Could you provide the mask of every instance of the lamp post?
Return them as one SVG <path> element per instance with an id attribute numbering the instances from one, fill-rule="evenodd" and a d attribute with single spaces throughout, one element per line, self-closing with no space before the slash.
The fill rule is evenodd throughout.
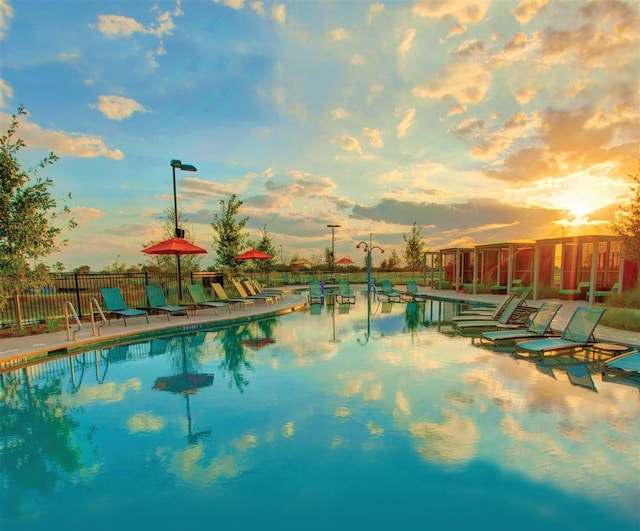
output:
<path id="1" fill-rule="evenodd" d="M 175 225 L 175 237 L 182 238 L 184 237 L 184 230 L 179 228 L 177 202 L 176 179 L 176 168 L 183 171 L 196 172 L 197 170 L 195 166 L 188 164 L 184 164 L 179 160 L 173 159 L 169 162 L 172 168 L 173 180 L 174 217 Z M 178 302 L 182 301 L 181 269 L 180 260 L 180 254 L 176 254 L 177 271 L 179 298 Z"/>
<path id="2" fill-rule="evenodd" d="M 340 226 L 341 225 L 333 224 L 328 224 L 326 227 L 331 228 L 332 238 L 331 257 L 330 263 L 332 280 L 335 276 L 335 257 L 334 253 L 335 247 L 335 228 L 339 228 Z"/>
<path id="3" fill-rule="evenodd" d="M 369 242 L 364 241 L 360 241 L 356 246 L 357 250 L 362 246 L 364 246 L 364 252 L 367 253 L 367 294 L 368 300 L 370 300 L 371 284 L 371 252 L 376 249 L 380 250 L 383 255 L 385 251 L 381 247 L 377 246 L 372 246 L 371 238 L 373 234 L 370 234 Z"/>

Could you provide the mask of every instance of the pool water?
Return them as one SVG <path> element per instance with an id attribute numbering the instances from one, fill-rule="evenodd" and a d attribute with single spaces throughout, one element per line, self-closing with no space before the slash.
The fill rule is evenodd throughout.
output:
<path id="1" fill-rule="evenodd" d="M 159 337 L 54 360 L 3 374 L 0 384 L 0 529 L 31 529 L 297 529 L 638 529 L 640 522 L 640 395 L 637 387 L 602 381 L 597 366 L 576 376 L 574 367 L 541 365 L 472 344 L 469 338 L 451 337 L 438 329 L 455 311 L 454 305 L 441 302 L 370 304 L 360 295 L 355 305 L 323 306 L 230 328 Z"/>

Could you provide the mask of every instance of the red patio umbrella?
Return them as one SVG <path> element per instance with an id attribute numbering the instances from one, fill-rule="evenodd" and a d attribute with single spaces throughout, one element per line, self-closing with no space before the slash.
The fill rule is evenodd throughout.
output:
<path id="1" fill-rule="evenodd" d="M 338 265 L 350 265 L 355 263 L 350 259 L 351 258 L 345 257 L 335 262 L 337 266 Z"/>
<path id="2" fill-rule="evenodd" d="M 178 254 L 206 254 L 207 252 L 205 249 L 195 245 L 186 240 L 181 238 L 174 237 L 144 249 L 142 252 L 149 254 L 175 255 Z"/>
<path id="3" fill-rule="evenodd" d="M 203 248 L 197 246 L 182 238 L 174 237 L 142 250 L 142 252 L 147 254 L 168 255 L 177 255 L 177 271 L 178 289 L 179 297 L 178 302 L 182 301 L 182 290 L 180 264 L 179 255 L 184 254 L 205 254 L 208 252 Z"/>
<path id="4" fill-rule="evenodd" d="M 241 254 L 236 256 L 235 255 L 235 259 L 240 261 L 245 260 L 266 260 L 271 259 L 274 257 L 262 251 L 257 249 L 251 249 Z"/>

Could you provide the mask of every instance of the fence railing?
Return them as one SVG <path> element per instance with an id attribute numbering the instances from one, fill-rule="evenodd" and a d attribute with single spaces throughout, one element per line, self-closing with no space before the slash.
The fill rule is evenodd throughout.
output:
<path id="1" fill-rule="evenodd" d="M 147 306 L 144 285 L 160 285 L 169 304 L 179 305 L 177 278 L 175 274 L 155 274 L 143 272 L 137 273 L 109 274 L 105 273 L 76 274 L 70 273 L 51 274 L 49 283 L 43 288 L 20 293 L 18 297 L 13 294 L 5 294 L 6 305 L 0 311 L 0 327 L 14 327 L 19 324 L 48 323 L 64 319 L 66 302 L 71 302 L 79 318 L 85 320 L 90 317 L 92 297 L 101 302 L 100 288 L 120 287 L 128 307 L 134 308 Z M 196 272 L 183 274 L 182 283 L 200 283 L 206 286 L 214 282 L 222 282 L 222 273 L 211 273 Z"/>
<path id="2" fill-rule="evenodd" d="M 169 304 L 180 305 L 177 278 L 174 273 L 91 273 L 87 274 L 59 273 L 50 273 L 50 280 L 44 288 L 20 293 L 17 298 L 12 294 L 3 294 L 7 303 L 0 311 L 0 327 L 14 327 L 20 324 L 49 323 L 53 325 L 64 320 L 67 301 L 71 302 L 80 320 L 89 320 L 92 309 L 91 298 L 101 302 L 100 288 L 120 287 L 128 307 L 135 308 L 147 306 L 144 285 L 160 285 Z M 345 280 L 351 283 L 367 283 L 366 271 L 336 271 L 332 273 L 319 271 L 294 273 L 288 272 L 290 283 L 307 284 L 311 280 Z M 193 272 L 182 274 L 182 284 L 195 283 L 201 284 L 206 288 L 215 282 L 224 284 L 222 272 Z M 376 271 L 371 274 L 379 282 L 384 279 L 388 279 L 395 283 L 403 283 L 408 279 L 421 281 L 423 277 L 422 272 L 382 272 Z M 283 274 L 278 272 L 271 272 L 268 276 L 260 272 L 247 273 L 267 285 L 284 285 Z"/>

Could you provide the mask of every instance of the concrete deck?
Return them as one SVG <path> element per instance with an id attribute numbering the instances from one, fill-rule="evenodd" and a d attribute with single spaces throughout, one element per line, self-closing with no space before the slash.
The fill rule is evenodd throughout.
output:
<path id="1" fill-rule="evenodd" d="M 232 309 L 231 314 L 226 308 L 217 308 L 217 316 L 212 309 L 198 309 L 196 313 L 188 316 L 172 316 L 169 321 L 165 314 L 149 316 L 149 324 L 142 318 L 130 318 L 126 327 L 121 319 L 113 320 L 101 328 L 101 335 L 93 336 L 91 324 L 84 322 L 73 341 L 73 331 L 77 329 L 77 325 L 71 325 L 72 339 L 68 340 L 66 331 L 4 339 L 0 340 L 0 370 L 10 369 L 57 355 L 90 349 L 94 346 L 102 346 L 129 338 L 133 340 L 137 337 L 164 333 L 183 332 L 202 329 L 208 326 L 231 325 L 269 315 L 278 315 L 301 309 L 307 304 L 307 295 L 295 294 L 296 290 L 303 289 L 307 286 L 287 286 L 284 300 L 268 305 L 257 301 L 254 307 Z M 447 301 L 496 303 L 505 296 L 487 294 L 475 295 L 454 292 L 450 290 L 435 290 L 422 288 L 421 291 L 434 298 Z M 640 333 L 624 331 L 598 325 L 595 334 L 598 341 L 623 344 L 633 348 L 640 348 Z M 551 325 L 554 330 L 561 331 L 565 327 L 576 307 L 589 304 L 585 301 L 571 301 L 561 300 L 562 306 Z M 528 306 L 538 307 L 543 301 L 527 301 Z M 354 286 L 353 289 L 366 289 L 366 286 Z"/>

